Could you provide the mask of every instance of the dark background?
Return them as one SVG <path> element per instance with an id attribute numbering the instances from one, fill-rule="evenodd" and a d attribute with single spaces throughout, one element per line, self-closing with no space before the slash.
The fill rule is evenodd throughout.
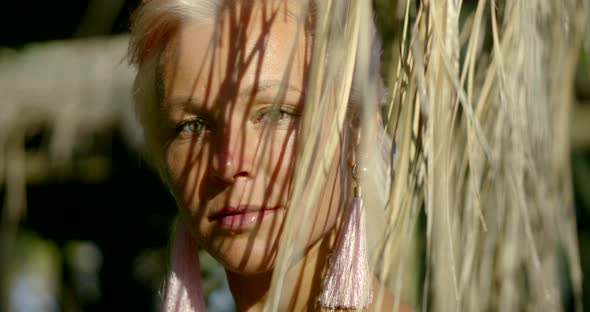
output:
<path id="1" fill-rule="evenodd" d="M 176 212 L 173 200 L 160 183 L 157 177 L 147 166 L 139 154 L 126 146 L 116 129 L 105 129 L 104 133 L 99 134 L 91 152 L 111 157 L 111 169 L 106 179 L 97 184 L 89 184 L 74 178 L 57 178 L 53 181 L 27 187 L 27 217 L 19 224 L 19 230 L 34 233 L 46 240 L 53 241 L 64 256 L 67 243 L 73 241 L 90 241 L 95 243 L 102 253 L 102 264 L 100 272 L 100 296 L 98 300 L 87 301 L 76 293 L 74 282 L 75 277 L 67 263 L 63 261 L 62 270 L 63 280 L 60 309 L 66 311 L 151 311 L 155 305 L 158 287 L 165 267 L 165 258 L 170 223 Z M 85 24 L 84 19 L 89 17 L 92 2 L 83 0 L 59 1 L 3 1 L 0 11 L 0 46 L 8 47 L 18 51 L 33 42 L 114 35 L 128 32 L 130 15 L 140 0 L 117 1 L 107 0 L 94 1 L 119 11 L 106 19 L 105 23 L 94 25 Z M 161 265 L 150 266 L 154 271 L 146 273 L 137 273 L 138 259 L 148 251 L 152 251 L 152 259 Z M 49 131 L 43 131 L 27 137 L 27 149 L 41 148 Z M 0 187 L 0 199 L 4 197 Z"/>
<path id="2" fill-rule="evenodd" d="M 3 1 L 0 16 L 0 46 L 9 46 L 13 47 L 32 42 L 65 39 L 70 39 L 76 37 L 101 36 L 118 34 L 128 32 L 130 15 L 139 4 L 141 0 L 108 0 L 102 1 L 80 0 L 46 1 L 36 0 L 38 1 Z M 99 5 L 109 11 L 109 15 L 114 16 L 114 20 L 109 16 L 109 23 L 90 25 L 80 30 L 86 17 L 92 14 L 93 4 Z"/>

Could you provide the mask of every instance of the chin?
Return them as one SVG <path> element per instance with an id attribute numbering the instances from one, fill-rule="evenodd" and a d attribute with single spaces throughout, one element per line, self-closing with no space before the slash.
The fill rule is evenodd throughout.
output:
<path id="1" fill-rule="evenodd" d="M 251 276 L 271 272 L 274 267 L 274 261 L 271 263 L 266 263 L 262 262 L 258 263 L 253 262 L 245 265 L 246 266 L 237 266 L 233 263 L 228 265 L 224 263 L 224 267 L 226 271 L 230 271 L 233 273 L 244 276 Z"/>
<path id="2" fill-rule="evenodd" d="M 240 275 L 253 275 L 271 271 L 273 269 L 279 242 L 283 219 L 283 212 L 282 210 L 265 217 L 260 224 L 242 224 L 236 227 L 230 223 L 225 225 L 218 222 L 211 222 L 203 220 L 197 221 L 193 219 L 193 223 L 198 223 L 195 229 L 199 229 L 194 232 L 197 243 L 203 248 L 227 270 Z"/>
<path id="3" fill-rule="evenodd" d="M 230 238 L 225 237 L 221 243 L 216 246 L 204 246 L 207 251 L 227 270 L 240 275 L 254 275 L 272 271 L 276 257 L 277 251 L 276 245 L 271 248 L 268 240 L 257 237 L 253 239 L 249 236 L 239 236 Z"/>

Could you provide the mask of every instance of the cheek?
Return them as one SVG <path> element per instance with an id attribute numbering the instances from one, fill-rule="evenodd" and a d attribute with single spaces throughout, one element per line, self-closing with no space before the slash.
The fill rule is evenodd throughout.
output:
<path id="1" fill-rule="evenodd" d="M 166 178 L 169 183 L 173 193 L 180 207 L 190 207 L 191 203 L 198 200 L 198 187 L 202 182 L 207 167 L 208 147 L 198 147 L 188 142 L 180 142 L 176 143 L 172 142 L 165 151 L 165 158 Z"/>
<path id="2" fill-rule="evenodd" d="M 326 181 L 321 190 L 316 204 L 309 213 L 309 217 L 305 219 L 311 222 L 302 221 L 301 227 L 309 227 L 308 234 L 309 232 L 308 242 L 315 242 L 329 232 L 336 226 L 339 214 L 342 209 L 342 206 L 347 200 L 341 196 L 342 192 L 341 177 L 339 173 L 340 169 L 339 165 L 340 162 L 337 157 L 332 163 Z"/>
<path id="3" fill-rule="evenodd" d="M 321 188 L 318 199 L 315 206 L 311 208 L 306 218 L 307 222 L 303 220 L 303 210 L 292 206 L 288 208 L 297 210 L 293 216 L 303 222 L 299 227 L 306 228 L 305 232 L 310 233 L 307 242 L 314 242 L 332 229 L 333 229 L 337 222 L 341 206 L 346 200 L 341 196 L 342 192 L 340 169 L 340 155 L 336 154 L 331 164 L 325 183 Z M 275 187 L 279 186 L 287 195 L 290 200 L 292 196 L 291 192 L 295 176 L 294 168 L 296 164 L 298 144 L 295 134 L 290 137 L 287 135 L 281 140 L 277 140 L 271 141 L 269 149 L 271 151 L 266 158 L 270 169 L 274 169 L 274 172 L 269 172 L 268 176 L 277 178 L 272 180 Z"/>
<path id="4" fill-rule="evenodd" d="M 272 189 L 279 191 L 282 194 L 289 194 L 291 189 L 294 176 L 294 172 L 297 156 L 297 141 L 295 132 L 278 133 L 276 138 L 267 140 L 265 145 L 268 152 L 261 152 L 262 157 L 259 158 L 261 165 L 258 169 L 262 169 L 260 173 L 266 178 L 268 184 L 272 184 Z"/>

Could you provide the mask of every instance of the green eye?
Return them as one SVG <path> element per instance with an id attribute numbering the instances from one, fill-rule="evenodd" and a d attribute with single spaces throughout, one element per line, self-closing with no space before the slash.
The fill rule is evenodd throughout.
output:
<path id="1" fill-rule="evenodd" d="M 301 115 L 294 109 L 287 107 L 283 106 L 279 107 L 273 107 L 275 106 L 267 108 L 260 111 L 257 120 L 259 122 L 265 122 L 276 123 L 289 120 L 289 119 L 293 119 Z"/>
<path id="2" fill-rule="evenodd" d="M 271 109 L 270 111 L 265 114 L 264 115 L 264 119 L 267 121 L 278 121 L 288 117 L 286 112 L 283 111 L 278 109 Z"/>
<path id="3" fill-rule="evenodd" d="M 206 130 L 206 124 L 200 119 L 195 119 L 191 120 L 187 120 L 180 123 L 176 126 L 176 131 L 179 133 L 200 133 Z"/>

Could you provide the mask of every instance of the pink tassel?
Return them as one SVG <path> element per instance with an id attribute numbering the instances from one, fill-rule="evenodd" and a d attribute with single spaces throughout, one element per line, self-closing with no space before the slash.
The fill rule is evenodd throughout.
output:
<path id="1" fill-rule="evenodd" d="M 174 240 L 172 244 L 171 257 L 171 268 L 167 278 L 161 312 L 201 312 L 206 311 L 201 283 L 200 272 L 200 264 L 198 256 L 198 249 L 196 244 L 190 235 L 183 221 L 179 220 L 177 224 Z"/>
<path id="2" fill-rule="evenodd" d="M 352 200 L 351 206 L 346 216 L 329 260 L 329 267 L 319 299 L 320 303 L 323 308 L 334 309 L 362 309 L 368 307 L 372 301 L 372 282 L 370 278 L 368 261 L 366 235 L 366 227 L 364 217 L 364 206 L 361 198 L 355 196 Z"/>

